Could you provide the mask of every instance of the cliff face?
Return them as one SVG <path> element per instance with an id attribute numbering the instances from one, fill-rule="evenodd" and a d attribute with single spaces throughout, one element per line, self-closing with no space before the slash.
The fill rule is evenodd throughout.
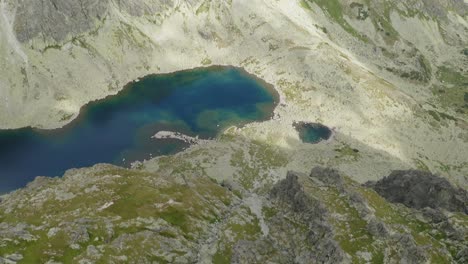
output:
<path id="1" fill-rule="evenodd" d="M 205 176 L 185 173 L 181 177 L 167 174 L 171 169 L 167 166 L 163 171 L 129 170 L 107 165 L 97 165 L 91 168 L 70 171 L 61 179 L 38 178 L 25 189 L 4 197 L 0 204 L 0 263 L 74 262 L 171 263 L 291 263 L 359 263 L 363 262 L 396 263 L 446 263 L 455 262 L 462 263 L 468 259 L 466 253 L 468 230 L 468 215 L 437 209 L 414 209 L 388 202 L 371 189 L 360 185 L 335 170 L 318 167 L 313 169 L 310 175 L 291 172 L 282 180 L 261 192 L 251 192 L 234 183 L 218 182 Z"/>
<path id="2" fill-rule="evenodd" d="M 377 192 L 391 202 L 401 203 L 413 208 L 420 209 L 428 207 L 435 209 L 444 209 L 449 211 L 460 212 L 468 214 L 468 194 L 465 190 L 455 187 L 445 179 L 436 176 L 428 172 L 420 171 L 393 171 L 390 175 L 375 183 L 368 183 L 367 185 L 372 187 Z"/>
<path id="3" fill-rule="evenodd" d="M 68 37 L 78 35 L 91 30 L 95 28 L 95 24 L 107 15 L 109 1 L 94 0 L 74 1 L 51 1 L 47 0 L 43 1 L 23 0 L 19 1 L 6 1 L 6 3 L 10 2 L 15 13 L 14 26 L 14 32 L 18 40 L 23 43 L 36 38 L 41 38 L 48 41 L 61 42 Z"/>
<path id="4" fill-rule="evenodd" d="M 171 0 L 137 0 L 133 1 L 111 0 L 84 0 L 76 1 L 66 0 L 62 1 L 4 0 L 3 5 L 6 10 L 13 11 L 14 17 L 14 32 L 19 42 L 26 42 L 37 37 L 60 43 L 68 38 L 95 30 L 97 23 L 107 17 L 112 8 L 117 8 L 120 12 L 127 13 L 135 17 L 147 16 L 161 13 L 179 7 L 181 3 Z M 374 22 L 375 18 L 368 13 L 375 12 L 376 16 L 387 16 L 389 11 L 406 9 L 415 13 L 417 9 L 420 14 L 439 19 L 446 23 L 449 17 L 448 10 L 463 17 L 468 13 L 466 3 L 462 0 L 412 0 L 400 5 L 394 5 L 391 1 L 387 4 L 362 1 L 329 1 L 328 5 L 321 1 L 305 0 L 302 4 L 306 6 L 315 4 L 326 7 L 335 7 L 335 10 L 328 10 L 339 16 L 343 16 L 335 11 L 340 10 L 352 20 L 354 13 L 358 19 L 364 20 L 368 18 Z M 199 12 L 208 11 L 212 5 L 211 1 L 191 0 L 183 3 Z"/>

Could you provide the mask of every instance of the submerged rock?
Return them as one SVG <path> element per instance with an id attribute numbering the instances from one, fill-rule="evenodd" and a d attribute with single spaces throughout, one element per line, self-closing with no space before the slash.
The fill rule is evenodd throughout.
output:
<path id="1" fill-rule="evenodd" d="M 378 193 L 389 201 L 395 203 L 401 203 L 411 208 L 420 209 L 427 207 L 434 208 L 441 208 L 449 211 L 458 212 L 462 212 L 468 215 L 468 194 L 465 190 L 455 187 L 447 180 L 429 172 L 414 170 L 398 170 L 392 172 L 390 175 L 377 182 L 369 182 L 364 185 L 372 188 Z"/>

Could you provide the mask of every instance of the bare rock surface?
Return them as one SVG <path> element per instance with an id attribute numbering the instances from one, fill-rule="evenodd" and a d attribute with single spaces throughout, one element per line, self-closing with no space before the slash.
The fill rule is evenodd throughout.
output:
<path id="1" fill-rule="evenodd" d="M 0 129 L 29 127 L 48 129 L 61 127 L 75 119 L 83 106 L 89 102 L 117 93 L 128 83 L 149 74 L 171 72 L 210 65 L 232 65 L 240 67 L 273 85 L 282 97 L 272 120 L 227 129 L 217 140 L 195 145 L 175 156 L 160 157 L 135 163 L 133 170 L 104 164 L 68 171 L 63 178 L 38 178 L 25 188 L 0 197 L 0 263 L 311 263 L 396 263 L 466 263 L 468 254 L 468 221 L 465 191 L 468 185 L 468 114 L 466 103 L 468 25 L 466 0 L 354 1 L 324 0 L 232 0 L 226 1 L 124 0 L 0 0 Z M 323 123 L 334 130 L 332 139 L 315 145 L 302 143 L 292 124 L 298 121 Z M 426 172 L 411 170 L 415 168 L 439 174 L 455 184 Z M 370 180 L 376 181 L 368 187 L 361 184 Z"/>
<path id="2" fill-rule="evenodd" d="M 468 231 L 468 217 L 464 214 L 449 213 L 428 208 L 418 210 L 390 203 L 374 191 L 352 180 L 341 172 L 324 167 L 316 167 L 308 174 L 291 171 L 271 186 L 256 190 L 247 189 L 235 179 L 230 185 L 206 176 L 203 172 L 186 165 L 186 160 L 173 158 L 156 170 L 138 169 L 126 169 L 104 164 L 88 168 L 69 170 L 65 177 L 49 181 L 39 178 L 30 187 L 5 195 L 0 203 L 0 263 L 121 262 L 144 263 L 153 261 L 175 263 L 316 263 L 357 263 L 373 261 L 388 263 L 463 262 L 466 258 Z M 73 193 L 75 197 L 65 200 L 56 199 L 66 193 Z"/>
<path id="3" fill-rule="evenodd" d="M 295 213 L 299 215 L 307 225 L 307 239 L 301 244 L 311 251 L 305 252 L 299 256 L 294 258 L 298 263 L 307 263 L 309 259 L 313 259 L 319 263 L 341 263 L 345 261 L 345 254 L 338 244 L 333 238 L 334 234 L 333 229 L 327 222 L 327 218 L 330 217 L 324 205 L 319 201 L 307 195 L 304 190 L 298 179 L 298 175 L 293 172 L 289 172 L 285 179 L 277 183 L 272 189 L 270 193 L 271 198 L 277 200 L 277 203 L 291 209 Z M 293 251 L 294 249 L 289 249 Z"/>
<path id="4" fill-rule="evenodd" d="M 389 201 L 396 203 L 401 203 L 409 207 L 419 209 L 427 207 L 438 209 L 438 208 L 456 212 L 462 212 L 468 215 L 468 195 L 467 191 L 454 186 L 447 180 L 441 177 L 428 172 L 413 170 L 407 171 L 394 171 L 388 176 L 374 183 L 369 183 L 366 185 L 370 186 Z"/>
<path id="5" fill-rule="evenodd" d="M 466 2 L 461 0 L 370 1 L 266 0 L 241 1 L 105 0 L 56 1 L 1 0 L 0 9 L 0 129 L 28 127 L 50 129 L 64 126 L 76 118 L 83 106 L 90 102 L 117 93 L 128 83 L 149 74 L 166 73 L 211 65 L 231 65 L 240 67 L 273 85 L 281 96 L 281 104 L 275 111 L 275 118 L 267 122 L 250 124 L 237 131 L 238 135 L 291 150 L 290 168 L 304 172 L 314 165 L 324 165 L 328 159 L 332 167 L 348 171 L 357 181 L 377 180 L 395 169 L 421 168 L 454 178 L 457 184 L 467 187 L 468 164 L 464 158 L 468 155 L 467 113 L 464 99 L 467 62 L 464 54 L 468 39 Z M 318 122 L 335 129 L 334 138 L 320 149 L 297 144 L 298 134 L 290 125 L 295 122 Z"/>

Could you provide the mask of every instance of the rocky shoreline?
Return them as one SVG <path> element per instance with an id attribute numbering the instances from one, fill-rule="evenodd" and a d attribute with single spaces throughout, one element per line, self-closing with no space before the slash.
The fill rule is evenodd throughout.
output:
<path id="1" fill-rule="evenodd" d="M 194 137 L 189 136 L 182 133 L 169 131 L 160 131 L 155 134 L 152 138 L 157 139 L 176 139 L 192 145 L 198 144 L 202 144 L 209 140 L 201 139 L 198 136 Z"/>
<path id="2" fill-rule="evenodd" d="M 5 42 L 0 51 L 5 58 L 0 81 L 2 93 L 0 107 L 0 124 L 2 128 L 34 127 L 48 129 L 61 127 L 76 118 L 83 105 L 118 92 L 129 82 L 150 74 L 171 72 L 213 65 L 231 65 L 242 68 L 273 86 L 280 96 L 280 102 L 275 111 L 275 118 L 266 122 L 246 125 L 238 132 L 249 139 L 277 142 L 278 146 L 285 147 L 298 136 L 291 124 L 295 120 L 318 122 L 337 128 L 336 139 L 350 146 L 356 142 L 370 148 L 369 156 L 379 157 L 380 151 L 393 158 L 400 167 L 425 168 L 441 174 L 462 186 L 467 187 L 468 164 L 462 159 L 467 156 L 468 139 L 465 127 L 466 117 L 444 101 L 443 94 L 433 94 L 430 87 L 453 87 L 444 93 L 454 99 L 461 80 L 447 78 L 456 75 L 455 70 L 463 67 L 462 45 L 468 37 L 463 29 L 463 16 L 467 12 L 459 0 L 441 3 L 437 1 L 421 2 L 418 11 L 438 18 L 446 30 L 441 32 L 422 16 L 411 16 L 415 3 L 404 6 L 390 4 L 390 17 L 382 17 L 382 7 L 376 2 L 366 9 L 365 5 L 342 5 L 341 16 L 347 19 L 337 21 L 327 13 L 321 3 L 313 0 L 291 2 L 283 0 L 270 4 L 260 0 L 248 2 L 236 1 L 220 4 L 197 1 L 174 3 L 157 1 L 148 5 L 141 1 L 129 3 L 106 1 L 82 7 L 85 13 L 77 12 L 77 16 L 66 20 L 73 24 L 54 23 L 58 18 L 63 19 L 76 4 L 66 1 L 55 7 L 49 3 L 42 7 L 49 12 L 40 12 L 34 1 L 28 5 L 10 0 L 3 0 L 2 10 L 1 36 L 10 36 L 13 41 Z M 362 20 L 352 15 L 359 10 L 377 10 Z M 386 30 L 373 23 L 379 19 L 387 21 Z M 36 21 L 26 25 L 21 14 Z M 434 6 L 446 12 L 445 16 L 433 11 Z M 38 37 L 39 24 L 48 25 Z M 421 33 L 409 35 L 408 30 Z M 389 159 L 379 159 L 379 163 Z"/>
<path id="3" fill-rule="evenodd" d="M 130 170 L 103 164 L 87 168 L 69 170 L 62 178 L 39 177 L 25 188 L 0 197 L 0 263 L 113 262 L 233 263 L 306 261 L 311 258 L 330 263 L 425 263 L 464 263 L 468 261 L 466 198 L 468 167 L 468 121 L 464 98 L 466 82 L 467 5 L 461 0 L 369 1 L 319 1 L 315 0 L 189 1 L 64 1 L 1 0 L 0 10 L 0 128 L 7 129 L 25 127 L 52 129 L 70 123 L 87 103 L 117 93 L 129 82 L 150 74 L 171 72 L 213 65 L 230 65 L 242 68 L 273 86 L 281 98 L 272 119 L 227 129 L 215 140 L 205 142 L 173 132 L 164 132 L 157 137 L 197 142 L 181 153 L 140 162 Z M 297 120 L 324 124 L 334 129 L 333 140 L 323 144 L 303 144 L 292 124 Z"/>

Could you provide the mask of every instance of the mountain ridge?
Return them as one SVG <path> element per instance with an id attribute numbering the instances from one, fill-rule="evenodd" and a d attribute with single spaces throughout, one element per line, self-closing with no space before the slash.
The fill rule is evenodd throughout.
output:
<path id="1" fill-rule="evenodd" d="M 277 263 L 308 263 L 312 260 L 322 263 L 391 263 L 395 262 L 418 263 L 443 261 L 463 263 L 466 258 L 467 215 L 463 213 L 452 213 L 442 208 L 429 208 L 415 209 L 388 202 L 371 189 L 358 184 L 334 169 L 315 167 L 309 175 L 290 171 L 284 179 L 275 184 L 266 192 L 253 192 L 238 186 L 204 176 L 185 173 L 176 177 L 142 170 L 129 170 L 109 165 L 101 164 L 94 167 L 68 171 L 62 179 L 39 178 L 26 188 L 3 197 L 0 206 L 0 226 L 2 263 L 23 262 L 83 262 L 232 263 L 270 262 Z"/>
<path id="2" fill-rule="evenodd" d="M 89 168 L 71 169 L 61 178 L 40 177 L 22 189 L 0 197 L 0 263 L 63 262 L 222 263 L 289 262 L 307 263 L 307 258 L 316 258 L 325 262 L 360 263 L 465 263 L 468 259 L 466 214 L 438 208 L 412 208 L 389 202 L 393 198 L 381 191 L 406 181 L 379 181 L 393 172 L 406 179 L 406 175 L 424 175 L 421 179 L 444 183 L 434 199 L 447 199 L 444 185 L 465 194 L 468 184 L 468 71 L 468 3 L 458 0 L 371 1 L 367 0 L 276 0 L 172 1 L 168 0 L 108 1 L 88 0 L 64 1 L 0 0 L 0 129 L 27 127 L 46 129 L 58 128 L 74 120 L 85 103 L 116 94 L 128 83 L 149 74 L 165 73 L 213 65 L 229 65 L 240 67 L 273 85 L 280 95 L 280 101 L 271 120 L 226 129 L 218 138 L 195 145 L 180 153 L 134 163 L 131 170 L 103 164 Z M 332 139 L 316 144 L 303 143 L 293 125 L 297 122 L 320 123 L 332 129 Z M 408 205 L 429 197 L 396 197 Z M 385 186 L 376 191 L 371 186 Z M 408 192 L 415 190 L 403 185 Z"/>

